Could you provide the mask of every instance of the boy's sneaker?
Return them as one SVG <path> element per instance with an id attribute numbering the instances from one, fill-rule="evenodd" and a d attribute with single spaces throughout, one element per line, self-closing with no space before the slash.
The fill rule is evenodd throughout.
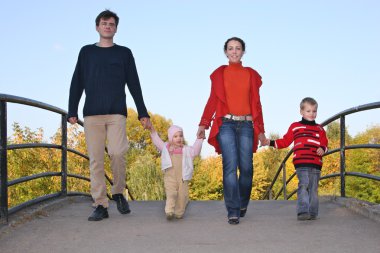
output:
<path id="1" fill-rule="evenodd" d="M 117 202 L 117 207 L 118 211 L 122 214 L 127 214 L 131 212 L 129 205 L 127 201 L 123 195 L 124 194 L 114 194 L 113 196 L 112 194 L 112 199 Z"/>
<path id="2" fill-rule="evenodd" d="M 88 221 L 99 221 L 103 219 L 104 218 L 109 218 L 109 217 L 108 213 L 107 208 L 103 207 L 102 205 L 98 205 L 91 215 L 88 217 Z"/>
<path id="3" fill-rule="evenodd" d="M 228 219 L 228 223 L 232 225 L 236 225 L 239 224 L 239 218 L 237 217 L 229 217 Z"/>
<path id="4" fill-rule="evenodd" d="M 317 218 L 317 216 L 316 215 L 312 215 L 311 213 L 309 220 L 316 220 Z"/>
<path id="5" fill-rule="evenodd" d="M 310 218 L 310 217 L 309 213 L 301 213 L 297 215 L 297 220 L 301 220 L 304 221 L 305 220 L 309 220 Z"/>

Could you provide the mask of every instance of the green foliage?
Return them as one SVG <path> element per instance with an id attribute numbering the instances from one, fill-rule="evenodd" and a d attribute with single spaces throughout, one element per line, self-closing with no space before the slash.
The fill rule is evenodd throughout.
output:
<path id="1" fill-rule="evenodd" d="M 143 129 L 134 110 L 128 108 L 127 133 L 130 146 L 126 156 L 127 164 L 127 183 L 129 191 L 136 200 L 161 200 L 165 199 L 163 176 L 160 165 L 160 155 L 152 142 L 149 131 Z M 56 149 L 40 148 L 20 149 L 8 151 L 8 174 L 10 180 L 45 172 L 59 172 L 61 165 L 61 151 Z M 222 165 L 221 155 L 202 159 L 199 157 L 194 160 L 194 176 L 190 183 L 190 198 L 194 200 L 223 200 Z M 259 150 L 254 156 L 254 180 L 251 199 L 262 199 L 283 159 L 290 149 L 284 149 L 280 150 L 266 147 Z M 9 187 L 9 205 L 13 206 L 39 196 L 61 191 L 60 177 L 51 177 L 34 180 Z M 346 151 L 346 171 L 357 172 L 380 176 L 380 149 L 355 149 Z M 346 192 L 347 196 L 380 203 L 380 188 L 379 182 L 367 179 L 351 177 L 346 177 Z M 8 138 L 8 144 L 29 143 L 45 143 L 44 134 L 41 128 L 34 131 L 27 127 L 23 128 L 18 124 L 13 123 L 13 135 Z M 346 145 L 372 143 L 380 144 L 380 126 L 373 126 L 353 138 L 346 133 Z M 86 154 L 85 136 L 80 125 L 68 126 L 68 147 Z M 89 177 L 89 164 L 88 160 L 69 152 L 68 157 L 68 173 Z M 320 181 L 320 195 L 340 195 L 340 182 L 339 177 Z M 340 167 L 339 152 L 324 157 L 324 164 L 321 175 L 327 175 L 333 173 L 339 173 Z M 167 129 L 173 122 L 159 115 L 151 114 L 151 120 L 158 133 L 163 140 L 167 140 Z M 339 123 L 333 122 L 326 128 L 330 150 L 340 146 Z M 89 192 L 89 182 L 73 178 L 68 178 L 68 191 Z M 281 191 L 280 200 L 282 195 L 282 171 L 273 188 L 272 197 Z M 286 180 L 295 172 L 291 157 L 286 163 Z M 287 184 L 287 194 L 298 188 L 297 176 Z M 50 138 L 50 143 L 61 144 L 61 131 L 59 128 L 55 135 Z M 108 176 L 112 177 L 109 159 L 105 153 L 105 169 Z M 272 140 L 279 136 L 271 136 Z M 292 199 L 296 198 L 295 194 Z"/>
<path id="2" fill-rule="evenodd" d="M 142 152 L 137 158 L 129 167 L 128 180 L 128 185 L 134 198 L 137 200 L 160 200 L 164 199 L 165 193 L 163 185 L 163 175 L 160 167 L 157 163 L 153 155 L 145 152 Z"/>
<path id="3" fill-rule="evenodd" d="M 358 149 L 356 150 L 350 150 L 346 151 L 347 162 L 346 163 L 346 171 L 355 172 L 380 176 L 380 149 Z M 377 203 L 380 203 L 380 182 L 361 178 L 349 177 L 346 181 L 346 195 L 352 197 L 366 200 Z M 359 134 L 352 139 L 352 144 L 380 144 L 380 126 L 374 126 Z"/>
<path id="4" fill-rule="evenodd" d="M 61 151 L 56 149 L 44 148 L 35 148 L 31 149 L 19 149 L 8 151 L 8 181 L 18 178 L 46 172 L 59 172 L 61 169 Z M 9 187 L 9 206 L 11 207 L 21 203 L 43 195 L 59 192 L 61 189 L 61 177 L 46 177 L 19 184 Z M 8 139 L 8 144 L 36 143 L 48 143 L 48 141 L 44 140 L 43 131 L 41 128 L 36 131 L 32 131 L 27 127 L 23 128 L 17 123 L 13 123 L 13 135 Z M 68 157 L 68 173 L 72 173 L 89 177 L 88 161 L 69 152 Z M 81 152 L 86 153 L 84 137 L 83 132 L 78 131 L 78 127 L 73 126 L 68 128 L 68 147 L 76 149 Z M 68 191 L 76 191 L 89 192 L 89 185 L 77 179 L 68 179 Z M 56 144 L 61 144 L 61 131 L 59 128 L 56 133 L 51 139 L 51 143 Z"/>
<path id="5" fill-rule="evenodd" d="M 346 172 L 359 172 L 361 173 L 380 176 L 380 149 L 355 149 L 345 151 L 346 159 Z M 360 199 L 376 203 L 380 203 L 380 182 L 373 180 L 349 176 L 346 176 L 346 196 Z M 340 155 L 339 151 L 340 143 L 340 124 L 337 122 L 333 122 L 327 127 L 326 131 L 329 141 L 329 150 L 338 149 L 338 152 L 323 157 L 324 163 L 322 170 L 322 176 L 340 172 Z M 354 137 L 349 136 L 347 128 L 345 134 L 345 145 L 366 144 L 380 144 L 380 126 L 376 125 L 367 129 L 363 132 Z M 260 159 L 268 160 L 269 170 L 268 172 L 270 180 L 274 177 L 274 174 L 279 166 L 279 164 L 285 156 L 287 149 L 284 154 L 279 154 L 278 159 L 274 149 L 265 149 L 257 154 L 255 161 L 259 163 L 258 167 L 266 167 L 265 162 L 260 161 Z M 335 177 L 322 180 L 320 182 L 319 195 L 340 195 L 340 177 Z M 282 190 L 282 174 L 280 174 L 273 188 L 272 194 L 276 194 Z M 287 186 L 287 193 L 289 194 L 297 188 L 298 180 L 295 176 Z M 287 162 L 286 167 L 287 180 L 294 171 L 290 158 Z M 292 199 L 296 198 L 295 194 Z"/>
<path id="6" fill-rule="evenodd" d="M 277 171 L 280 166 L 284 156 L 288 153 L 290 149 L 275 149 L 271 147 L 266 147 L 259 150 L 254 156 L 254 178 L 253 189 L 251 195 L 251 199 L 262 199 Z M 273 189 L 272 194 L 276 194 L 280 189 L 281 185 L 277 183 Z M 279 138 L 275 136 L 272 136 L 269 138 L 274 139 Z M 279 179 L 282 179 L 281 174 Z"/>
<path id="7" fill-rule="evenodd" d="M 221 157 L 219 156 L 217 157 L 210 157 L 204 160 L 195 163 L 193 178 L 190 183 L 190 194 L 189 192 L 190 199 L 197 200 L 221 200 L 223 197 L 222 171 L 222 164 Z"/>

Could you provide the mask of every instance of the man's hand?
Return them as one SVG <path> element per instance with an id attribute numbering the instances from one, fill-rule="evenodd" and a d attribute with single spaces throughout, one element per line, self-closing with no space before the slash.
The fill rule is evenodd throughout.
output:
<path id="1" fill-rule="evenodd" d="M 78 122 L 78 118 L 76 117 L 71 117 L 69 118 L 68 119 L 69 123 L 74 124 Z"/>
<path id="2" fill-rule="evenodd" d="M 150 130 L 152 126 L 152 124 L 149 117 L 144 117 L 140 118 L 140 121 L 144 129 Z"/>

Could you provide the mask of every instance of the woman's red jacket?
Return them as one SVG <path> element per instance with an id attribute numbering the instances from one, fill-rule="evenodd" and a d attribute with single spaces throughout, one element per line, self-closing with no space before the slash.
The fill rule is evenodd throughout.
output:
<path id="1" fill-rule="evenodd" d="M 223 76 L 224 70 L 227 66 L 223 65 L 218 68 L 210 75 L 211 81 L 211 92 L 203 113 L 199 126 L 205 126 L 207 130 L 212 124 L 208 140 L 211 145 L 215 147 L 215 151 L 220 154 L 221 150 L 217 138 L 222 121 L 223 116 L 229 113 L 229 110 L 226 101 Z M 250 90 L 251 94 L 250 99 L 251 112 L 253 119 L 254 132 L 253 141 L 253 152 L 257 151 L 258 143 L 258 134 L 265 133 L 263 119 L 262 108 L 260 98 L 259 89 L 262 84 L 261 77 L 254 69 L 247 67 L 243 67 L 248 70 L 250 74 L 250 83 L 251 85 Z"/>

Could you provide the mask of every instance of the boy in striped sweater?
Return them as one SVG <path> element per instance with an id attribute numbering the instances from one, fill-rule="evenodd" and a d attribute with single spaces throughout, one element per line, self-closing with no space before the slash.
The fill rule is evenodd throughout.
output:
<path id="1" fill-rule="evenodd" d="M 299 181 L 297 193 L 297 220 L 315 220 L 318 215 L 318 208 L 319 204 L 318 195 L 318 186 L 322 165 L 322 157 L 327 151 L 328 142 L 325 131 L 322 126 L 316 123 L 315 121 L 317 113 L 318 104 L 314 98 L 306 97 L 300 102 L 300 112 L 302 116 L 302 120 L 291 124 L 286 134 L 281 139 L 273 140 L 266 139 L 265 144 L 280 149 L 288 147 L 293 142 L 293 163 L 295 167 L 297 175 Z"/>

